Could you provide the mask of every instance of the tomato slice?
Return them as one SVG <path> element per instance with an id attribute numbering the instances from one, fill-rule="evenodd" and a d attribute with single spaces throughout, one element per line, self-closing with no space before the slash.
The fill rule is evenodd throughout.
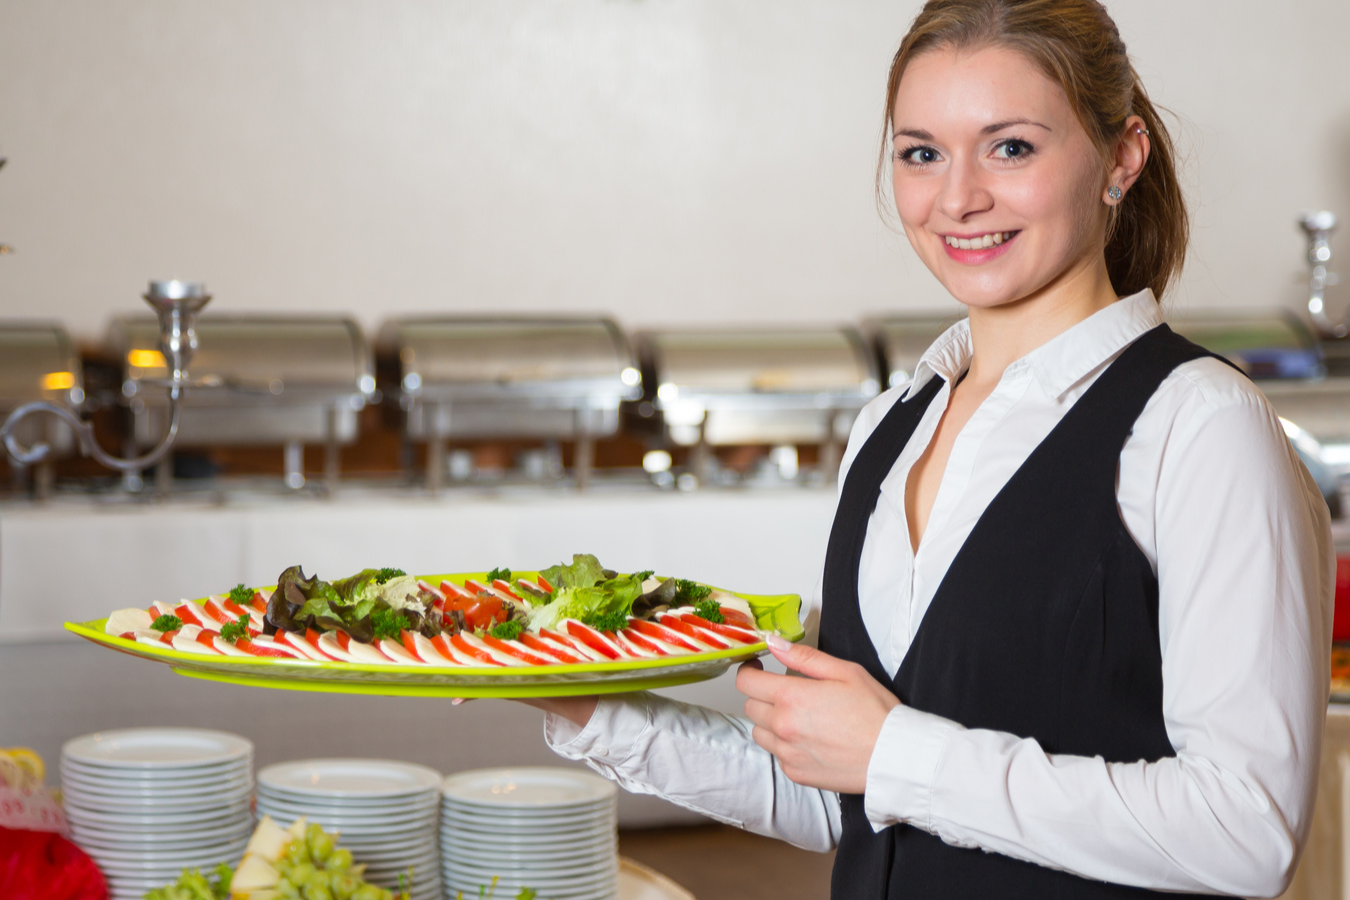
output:
<path id="1" fill-rule="evenodd" d="M 506 641 L 487 634 L 480 638 L 483 642 L 494 649 L 520 659 L 532 665 L 550 665 L 554 661 L 531 652 L 518 641 Z"/>
<path id="2" fill-rule="evenodd" d="M 415 640 L 413 634 L 406 629 L 402 629 L 400 637 L 403 645 L 409 654 L 419 661 L 424 662 L 430 661 L 423 659 L 421 655 L 417 652 Z"/>
<path id="3" fill-rule="evenodd" d="M 335 631 L 335 637 L 341 649 L 348 652 L 351 640 L 350 635 L 341 631 Z"/>
<path id="4" fill-rule="evenodd" d="M 430 640 L 430 642 L 439 654 L 450 662 L 459 665 L 463 663 L 451 649 L 448 638 L 444 633 Z"/>
<path id="5" fill-rule="evenodd" d="M 473 593 L 447 580 L 441 582 L 440 588 L 447 598 L 454 599 L 473 599 Z"/>
<path id="6" fill-rule="evenodd" d="M 227 598 L 222 603 L 223 608 L 237 620 L 238 616 L 243 615 L 249 615 L 249 611 L 232 600 Z"/>
<path id="7" fill-rule="evenodd" d="M 308 628 L 303 639 L 306 643 L 322 656 L 327 659 L 335 661 L 342 661 L 321 649 L 319 643 L 320 633 L 312 628 Z M 300 638 L 292 636 L 296 639 Z"/>
<path id="8" fill-rule="evenodd" d="M 525 601 L 515 592 L 507 581 L 500 579 L 494 579 L 491 584 L 493 588 L 505 594 L 512 599 L 524 603 Z"/>
<path id="9" fill-rule="evenodd" d="M 255 656 L 291 659 L 295 658 L 291 653 L 272 647 L 261 646 L 246 638 L 239 638 L 235 643 L 236 647 L 245 652 Z"/>
<path id="10" fill-rule="evenodd" d="M 636 619 L 630 621 L 629 628 L 672 645 L 694 652 L 703 652 L 703 648 L 698 646 L 686 637 L 663 625 L 644 620 Z"/>
<path id="11" fill-rule="evenodd" d="M 500 666 L 504 665 L 486 651 L 475 647 L 465 640 L 462 635 L 456 634 L 450 638 L 450 642 L 456 650 L 475 659 L 494 666 Z"/>
<path id="12" fill-rule="evenodd" d="M 175 608 L 174 614 L 184 623 L 205 627 L 205 624 L 202 619 L 186 602 Z"/>
<path id="13" fill-rule="evenodd" d="M 615 660 L 620 658 L 620 653 L 604 638 L 601 633 L 578 621 L 572 620 L 564 623 L 563 627 L 568 635 L 581 641 L 592 649 L 610 659 Z"/>
<path id="14" fill-rule="evenodd" d="M 716 636 L 706 633 L 702 633 L 692 625 L 673 615 L 667 615 L 660 618 L 659 624 L 675 630 L 697 641 L 701 641 L 710 645 L 717 649 L 729 649 L 730 645 Z"/>
<path id="15" fill-rule="evenodd" d="M 634 629 L 630 627 L 624 629 L 623 634 L 624 638 L 641 648 L 657 654 L 661 656 L 666 656 L 670 655 L 669 651 L 661 647 L 657 644 Z"/>
<path id="16" fill-rule="evenodd" d="M 693 626 L 742 643 L 756 643 L 762 640 L 757 634 L 738 627 L 715 623 L 695 614 L 680 614 L 679 618 Z"/>
<path id="17" fill-rule="evenodd" d="M 267 609 L 267 599 L 262 596 L 261 592 L 255 591 L 250 601 L 250 606 L 261 613 L 266 613 Z"/>
<path id="18" fill-rule="evenodd" d="M 196 641 L 201 644 L 212 649 L 213 651 L 217 650 L 214 643 L 217 633 L 203 628 L 196 637 Z"/>
<path id="19" fill-rule="evenodd" d="M 757 629 L 757 624 L 748 617 L 743 611 L 726 607 L 718 607 L 727 624 L 753 630 Z"/>
<path id="20" fill-rule="evenodd" d="M 175 629 L 170 631 L 164 632 L 161 634 L 160 639 L 163 643 L 172 645 L 173 638 L 179 633 L 180 629 Z"/>
<path id="21" fill-rule="evenodd" d="M 525 632 L 517 639 L 523 644 L 531 649 L 547 655 L 558 661 L 566 663 L 582 663 L 587 661 L 583 658 L 565 649 L 561 645 L 544 640 L 532 634 Z"/>
<path id="22" fill-rule="evenodd" d="M 134 632 L 125 632 L 118 636 L 122 639 L 136 641 L 136 636 Z"/>
<path id="23" fill-rule="evenodd" d="M 541 574 L 536 577 L 536 580 L 539 585 L 545 592 L 550 593 L 556 592 L 554 586 Z"/>
<path id="24" fill-rule="evenodd" d="M 232 616 L 215 600 L 208 598 L 205 604 L 201 606 L 206 615 L 210 617 L 220 624 L 223 625 L 237 620 L 237 616 Z"/>

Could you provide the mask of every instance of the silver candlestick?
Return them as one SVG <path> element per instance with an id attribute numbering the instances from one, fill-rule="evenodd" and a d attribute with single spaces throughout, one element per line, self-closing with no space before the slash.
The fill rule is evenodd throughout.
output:
<path id="1" fill-rule="evenodd" d="M 1338 224 L 1336 215 L 1328 210 L 1302 214 L 1299 223 L 1307 236 L 1309 244 L 1308 257 L 1310 268 L 1308 311 L 1319 329 L 1327 336 L 1341 338 L 1350 333 L 1350 325 L 1344 322 L 1335 322 L 1327 314 L 1325 308 L 1325 288 L 1339 283 L 1339 277 L 1327 269 L 1332 256 L 1330 237 Z"/>
<path id="2" fill-rule="evenodd" d="M 211 299 L 202 284 L 172 280 L 151 282 L 144 298 L 157 314 L 160 331 L 160 347 L 170 377 L 140 382 L 166 387 L 170 400 L 170 420 L 167 432 L 158 445 L 144 455 L 131 459 L 117 457 L 108 453 L 97 443 L 91 422 L 84 420 L 69 407 L 45 401 L 30 402 L 15 409 L 0 428 L 0 435 L 11 458 L 20 465 L 31 465 L 42 461 L 51 451 L 50 444 L 38 443 L 29 448 L 22 447 L 14 434 L 20 421 L 29 416 L 42 413 L 53 415 L 65 422 L 74 430 L 83 454 L 92 457 L 106 467 L 124 472 L 135 472 L 155 464 L 165 457 L 176 439 L 180 421 L 182 399 L 190 383 L 188 366 L 198 346 L 194 328 L 197 314 Z"/>

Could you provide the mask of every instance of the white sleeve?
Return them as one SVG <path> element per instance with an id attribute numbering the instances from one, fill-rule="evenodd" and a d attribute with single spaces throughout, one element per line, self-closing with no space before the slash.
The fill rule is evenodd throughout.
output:
<path id="1" fill-rule="evenodd" d="M 555 752 L 567 758 L 584 760 L 590 767 L 630 792 L 654 795 L 717 820 L 811 850 L 826 851 L 834 847 L 840 833 L 839 799 L 835 793 L 799 786 L 782 774 L 774 757 L 752 741 L 750 721 L 644 692 L 603 698 L 588 724 L 581 729 L 563 718 L 547 715 L 544 727 L 546 741 Z"/>
<path id="2" fill-rule="evenodd" d="M 874 827 L 907 821 L 957 846 L 978 847 L 1095 879 L 1155 889 L 1272 897 L 1286 889 L 1311 822 L 1329 688 L 1328 655 L 1335 562 L 1326 507 L 1268 405 L 1249 387 L 1186 406 L 1170 421 L 1157 473 L 1156 526 L 1166 729 L 1177 756 L 1152 762 L 1108 763 L 1099 758 L 1046 754 L 1034 740 L 959 724 L 903 707 L 888 717 L 870 763 L 866 791 L 868 816 Z"/>

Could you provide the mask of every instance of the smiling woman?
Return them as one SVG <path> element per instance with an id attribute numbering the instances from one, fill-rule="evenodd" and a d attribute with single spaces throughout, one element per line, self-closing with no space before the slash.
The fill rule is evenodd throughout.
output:
<path id="1" fill-rule="evenodd" d="M 1262 394 L 1239 372 L 1163 326 L 1157 300 L 1181 269 L 1188 227 L 1167 134 L 1136 75 L 1114 22 L 1097 0 L 928 0 L 890 66 L 883 164 L 909 244 L 969 315 L 928 348 L 907 384 L 884 393 L 861 413 L 850 439 L 819 591 L 805 606 L 817 647 L 766 642 L 798 679 L 743 665 L 736 682 L 747 698 L 743 720 L 645 695 L 544 703 L 549 744 L 637 791 L 657 794 L 730 823 L 819 850 L 836 846 L 833 898 L 1125 898 L 1148 892 L 1275 897 L 1287 887 L 1309 829 L 1328 690 L 1329 629 L 1334 566 L 1327 508 Z"/>

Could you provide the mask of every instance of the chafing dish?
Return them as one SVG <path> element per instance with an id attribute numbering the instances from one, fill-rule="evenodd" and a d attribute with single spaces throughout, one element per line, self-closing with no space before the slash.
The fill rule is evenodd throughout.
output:
<path id="1" fill-rule="evenodd" d="M 445 447 L 451 439 L 534 439 L 575 441 L 575 474 L 579 486 L 587 483 L 593 464 L 594 440 L 618 431 L 620 402 L 639 397 L 641 380 L 625 335 L 613 321 L 602 317 L 500 316 L 405 317 L 385 323 L 378 342 L 381 350 L 397 360 L 397 383 L 390 388 L 404 412 L 407 439 L 428 443 L 426 474 L 428 488 L 438 491 L 445 475 Z"/>
<path id="2" fill-rule="evenodd" d="M 303 444 L 323 444 L 326 448 L 325 476 L 330 489 L 339 477 L 339 446 L 353 442 L 358 434 L 358 414 L 376 389 L 371 356 L 361 331 L 353 320 L 337 316 L 205 315 L 196 324 L 199 345 L 192 366 L 192 391 L 186 395 L 177 447 L 282 445 L 286 485 L 294 490 L 304 486 Z M 134 418 L 130 435 L 136 445 L 152 444 L 165 429 L 168 404 L 163 392 L 149 389 L 149 382 L 167 377 L 165 361 L 159 350 L 159 328 L 153 317 L 124 317 L 113 321 L 106 342 L 123 367 L 122 394 Z M 157 469 L 165 487 L 172 466 L 162 465 Z"/>
<path id="3" fill-rule="evenodd" d="M 64 328 L 58 323 L 37 321 L 0 321 L 0 422 L 15 408 L 31 401 L 44 400 L 79 409 L 85 400 L 80 359 Z M 20 424 L 15 435 L 25 446 L 46 441 L 58 455 L 69 455 L 75 444 L 75 436 L 70 427 L 56 419 L 28 419 Z M 51 491 L 53 467 L 45 462 L 36 466 L 35 490 L 41 498 Z"/>
<path id="4" fill-rule="evenodd" d="M 892 315 L 871 318 L 864 321 L 863 328 L 875 348 L 885 384 L 889 387 L 903 386 L 912 378 L 921 357 L 941 335 L 965 316 L 965 312 L 954 310 L 949 314 L 936 313 Z"/>
<path id="5" fill-rule="evenodd" d="M 704 482 L 711 459 L 706 448 L 733 445 L 815 445 L 821 448 L 821 470 L 831 476 L 837 468 L 840 451 L 858 411 L 879 391 L 879 370 L 860 333 L 851 327 L 806 327 L 777 329 L 739 328 L 653 330 L 638 334 L 637 341 L 644 372 L 651 373 L 655 387 L 653 404 L 663 417 L 667 438 L 675 445 L 695 447 L 694 476 Z"/>

